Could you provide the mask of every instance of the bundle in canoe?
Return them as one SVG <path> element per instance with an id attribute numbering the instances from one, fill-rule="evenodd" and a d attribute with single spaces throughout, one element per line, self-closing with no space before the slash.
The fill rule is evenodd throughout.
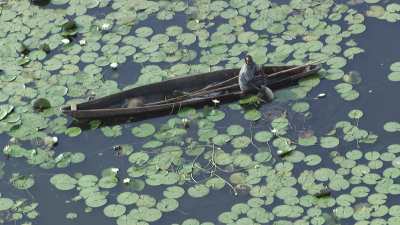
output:
<path id="1" fill-rule="evenodd" d="M 214 104 L 212 100 L 217 100 L 221 102 L 226 102 L 239 99 L 241 95 L 237 77 L 240 69 L 228 69 L 171 79 L 134 88 L 79 104 L 72 106 L 67 106 L 62 108 L 63 113 L 78 119 L 105 119 L 117 117 L 129 117 L 159 115 L 162 113 L 171 113 L 179 111 L 180 108 L 186 106 L 199 106 L 209 104 Z M 320 66 L 311 64 L 302 66 L 263 66 L 254 79 L 265 84 L 273 90 L 286 86 L 295 84 L 300 79 L 316 73 L 320 70 Z M 129 104 L 129 102 L 138 102 L 141 104 Z"/>

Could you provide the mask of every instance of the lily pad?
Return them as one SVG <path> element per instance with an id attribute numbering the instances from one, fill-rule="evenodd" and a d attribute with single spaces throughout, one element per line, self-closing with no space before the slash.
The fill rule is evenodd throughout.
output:
<path id="1" fill-rule="evenodd" d="M 206 185 L 202 184 L 198 184 L 194 186 L 193 186 L 188 189 L 188 193 L 191 197 L 196 198 L 200 198 L 205 196 L 208 195 L 209 191 L 209 189 Z"/>
<path id="2" fill-rule="evenodd" d="M 242 134 L 244 132 L 244 128 L 242 126 L 238 125 L 230 125 L 227 129 L 227 133 L 230 135 L 234 136 Z"/>
<path id="3" fill-rule="evenodd" d="M 121 192 L 117 197 L 117 202 L 123 205 L 130 205 L 136 203 L 140 196 L 135 193 L 131 192 Z"/>
<path id="4" fill-rule="evenodd" d="M 61 174 L 57 174 L 51 177 L 50 182 L 52 184 L 58 189 L 61 190 L 69 190 L 74 189 L 77 183 L 77 180 L 67 174 L 63 174 L 63 173 Z"/>
<path id="5" fill-rule="evenodd" d="M 144 138 L 149 136 L 155 133 L 156 129 L 155 128 L 152 124 L 146 123 L 144 123 L 136 127 L 132 128 L 132 130 L 131 130 L 133 135 L 140 138 Z"/>
<path id="6" fill-rule="evenodd" d="M 181 197 L 185 194 L 185 190 L 182 188 L 178 186 L 170 186 L 172 187 L 168 187 L 163 191 L 163 195 L 167 198 L 173 198 L 177 199 Z"/>
<path id="7" fill-rule="evenodd" d="M 303 113 L 309 110 L 310 106 L 309 105 L 307 102 L 300 102 L 293 104 L 292 109 L 292 110 L 296 112 Z"/>
<path id="8" fill-rule="evenodd" d="M 395 132 L 400 131 L 400 123 L 392 121 L 388 122 L 387 121 L 384 125 L 384 130 L 388 132 Z"/>
<path id="9" fill-rule="evenodd" d="M 320 140 L 321 147 L 326 148 L 333 148 L 337 146 L 338 144 L 339 146 L 339 139 L 335 137 L 322 137 Z"/>
<path id="10" fill-rule="evenodd" d="M 124 214 L 126 210 L 126 207 L 123 205 L 113 204 L 109 204 L 111 205 L 108 205 L 103 209 L 104 215 L 111 218 L 115 218 L 120 216 Z"/>
<path id="11" fill-rule="evenodd" d="M 258 110 L 254 109 L 247 111 L 244 116 L 245 119 L 248 120 L 252 121 L 256 121 L 260 119 L 262 115 Z"/>
<path id="12" fill-rule="evenodd" d="M 4 119 L 7 115 L 13 111 L 14 107 L 14 106 L 7 104 L 5 105 L 0 105 L 0 121 Z"/>
<path id="13" fill-rule="evenodd" d="M 92 208 L 95 208 L 100 207 L 106 204 L 107 202 L 106 196 L 105 193 L 99 192 L 95 192 L 92 194 L 86 199 L 85 200 L 86 205 Z"/>
<path id="14" fill-rule="evenodd" d="M 13 208 L 14 202 L 12 199 L 6 198 L 0 198 L 0 211 L 2 211 L 9 210 L 12 206 Z"/>
<path id="15" fill-rule="evenodd" d="M 348 114 L 348 116 L 352 119 L 359 119 L 363 116 L 363 112 L 361 110 L 353 109 L 355 110 L 351 110 Z"/>
<path id="16" fill-rule="evenodd" d="M 29 176 L 21 175 L 17 173 L 15 174 L 13 174 L 10 180 L 10 183 L 16 188 L 22 190 L 26 190 L 30 188 L 34 185 L 35 182 L 33 176 L 31 175 Z"/>
<path id="17" fill-rule="evenodd" d="M 82 131 L 81 128 L 77 127 L 72 127 L 68 128 L 65 132 L 66 135 L 70 137 L 75 137 L 80 135 Z"/>
<path id="18" fill-rule="evenodd" d="M 273 135 L 271 132 L 265 131 L 261 131 L 257 132 L 254 136 L 254 139 L 259 142 L 264 143 L 270 141 L 272 139 Z"/>

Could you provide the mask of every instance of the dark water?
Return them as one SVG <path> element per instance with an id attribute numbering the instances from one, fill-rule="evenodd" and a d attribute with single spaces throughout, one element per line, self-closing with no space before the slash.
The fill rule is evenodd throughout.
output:
<path id="1" fill-rule="evenodd" d="M 310 128 L 318 134 L 322 134 L 328 132 L 338 120 L 348 120 L 347 113 L 354 108 L 360 109 L 364 112 L 364 116 L 360 121 L 360 127 L 378 134 L 379 138 L 376 144 L 367 147 L 380 151 L 389 144 L 398 142 L 398 134 L 384 132 L 383 124 L 388 121 L 397 121 L 400 114 L 400 108 L 397 103 L 399 89 L 397 83 L 392 82 L 387 79 L 390 64 L 400 59 L 400 51 L 396 47 L 400 38 L 400 25 L 396 23 L 390 23 L 367 17 L 365 23 L 367 30 L 361 35 L 357 35 L 355 40 L 365 52 L 348 61 L 345 71 L 355 70 L 360 72 L 363 80 L 361 84 L 354 86 L 361 93 L 358 100 L 349 102 L 343 101 L 335 92 L 334 87 L 335 83 L 322 79 L 319 86 L 313 89 L 305 99 L 311 106 L 312 117 L 299 127 Z M 105 138 L 99 130 L 94 131 L 90 130 L 85 131 L 78 138 L 59 137 L 60 142 L 56 149 L 57 154 L 65 151 L 78 152 L 84 152 L 86 156 L 85 162 L 63 169 L 45 170 L 30 166 L 18 159 L 7 159 L 2 155 L 1 160 L 6 161 L 6 172 L 19 171 L 29 174 L 35 174 L 35 186 L 29 190 L 30 193 L 11 188 L 6 179 L 1 180 L 0 191 L 10 196 L 25 197 L 30 200 L 39 202 L 39 216 L 34 223 L 43 225 L 96 224 L 103 225 L 114 224 L 115 219 L 109 219 L 104 216 L 101 208 L 95 209 L 90 213 L 84 213 L 84 207 L 82 203 L 64 203 L 78 193 L 74 190 L 70 191 L 59 191 L 49 184 L 49 178 L 54 174 L 65 172 L 69 174 L 85 171 L 85 173 L 99 175 L 102 168 L 113 167 L 119 167 L 122 172 L 121 176 L 126 176 L 125 171 L 129 166 L 128 158 L 115 156 L 111 149 L 115 144 L 131 144 L 138 148 L 142 145 L 132 137 L 129 129 L 139 123 L 122 124 L 125 128 L 122 135 L 116 138 Z M 221 212 L 228 211 L 235 202 L 244 202 L 247 196 L 235 197 L 226 185 L 221 191 L 211 191 L 207 198 L 195 199 L 188 197 L 179 200 L 180 206 L 175 212 L 163 214 L 163 218 L 154 224 L 163 224 L 180 223 L 186 218 L 197 218 L 203 221 L 212 221 L 220 225 L 216 219 Z M 117 70 L 120 75 L 117 79 L 121 87 L 135 82 L 141 68 L 138 64 L 134 66 L 130 63 L 126 63 Z M 227 115 L 227 117 L 218 125 L 227 127 L 243 115 L 237 114 Z M 143 193 L 150 193 L 154 197 L 161 196 L 160 191 L 163 187 L 146 187 Z M 262 112 L 274 107 L 290 108 L 285 104 L 275 102 L 262 106 Z M 64 218 L 67 212 L 78 212 L 78 219 L 73 221 Z M 167 120 L 171 116 L 165 116 L 149 120 L 154 124 L 159 124 Z M 183 15 L 175 20 L 162 23 L 159 28 L 174 24 L 185 18 Z M 325 99 L 313 100 L 313 97 L 323 92 L 328 94 Z M 8 139 L 4 134 L 0 139 L 0 147 L 6 146 Z M 325 156 L 325 149 L 316 147 L 310 150 Z M 356 148 L 355 144 L 343 144 L 343 151 Z M 324 160 L 319 166 L 324 167 L 333 166 Z M 142 25 L 151 25 L 157 21 L 147 20 Z M 353 221 L 341 221 L 341 224 L 353 224 Z M 123 187 L 117 187 L 114 193 L 119 193 Z M 110 76 L 111 71 L 105 71 L 104 77 Z M 300 172 L 301 168 L 296 167 L 295 173 Z M 240 124 L 248 129 L 249 124 Z M 222 106 L 223 111 L 227 106 Z"/>

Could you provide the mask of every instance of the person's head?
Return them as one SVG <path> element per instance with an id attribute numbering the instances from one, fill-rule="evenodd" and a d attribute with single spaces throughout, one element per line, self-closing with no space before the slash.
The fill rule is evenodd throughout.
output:
<path id="1" fill-rule="evenodd" d="M 245 63 L 248 65 L 253 64 L 253 60 L 251 56 L 250 55 L 246 55 L 245 59 Z"/>

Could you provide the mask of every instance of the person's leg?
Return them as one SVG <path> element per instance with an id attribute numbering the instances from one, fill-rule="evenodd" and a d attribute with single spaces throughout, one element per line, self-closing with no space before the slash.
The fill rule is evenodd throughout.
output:
<path id="1" fill-rule="evenodd" d="M 268 101 L 272 101 L 274 97 L 274 93 L 273 92 L 266 84 L 266 83 L 260 80 L 256 82 L 249 82 L 251 89 L 258 92 L 260 96 Z"/>
<path id="2" fill-rule="evenodd" d="M 262 85 L 259 91 L 260 93 L 263 97 L 264 98 L 268 101 L 270 102 L 271 101 L 274 99 L 274 94 L 272 90 L 268 87 L 266 85 Z"/>

